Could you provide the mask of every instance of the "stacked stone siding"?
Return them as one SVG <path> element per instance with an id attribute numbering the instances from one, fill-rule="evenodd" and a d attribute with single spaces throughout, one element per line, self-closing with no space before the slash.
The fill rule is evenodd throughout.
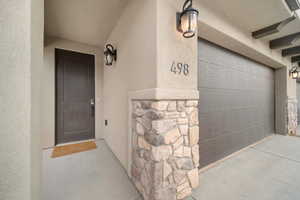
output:
<path id="1" fill-rule="evenodd" d="M 298 126 L 297 117 L 297 99 L 291 98 L 289 98 L 287 102 L 286 114 L 287 122 L 287 130 L 289 135 L 296 135 L 297 133 L 297 124 Z"/>
<path id="2" fill-rule="evenodd" d="M 156 101 L 133 101 L 132 104 L 132 149 L 132 179 L 140 193 L 142 194 L 145 200 L 176 200 L 182 199 L 188 196 L 192 193 L 192 189 L 198 186 L 199 147 L 198 144 L 199 137 L 198 114 L 198 101 L 193 100 L 163 101 Z"/>

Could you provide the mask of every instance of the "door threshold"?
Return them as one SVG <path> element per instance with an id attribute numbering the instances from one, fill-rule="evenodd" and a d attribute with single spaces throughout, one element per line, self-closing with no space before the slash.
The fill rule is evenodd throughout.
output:
<path id="1" fill-rule="evenodd" d="M 83 140 L 71 142 L 65 143 L 63 143 L 55 145 L 55 147 L 58 147 L 67 145 L 78 144 L 86 142 L 94 142 L 97 140 L 95 139 L 90 139 L 86 140 Z"/>

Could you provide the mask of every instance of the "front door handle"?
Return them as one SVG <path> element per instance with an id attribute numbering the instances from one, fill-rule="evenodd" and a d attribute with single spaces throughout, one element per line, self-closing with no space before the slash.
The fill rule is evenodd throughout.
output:
<path id="1" fill-rule="evenodd" d="M 93 97 L 90 101 L 91 109 L 91 114 L 93 118 L 95 115 L 95 101 Z"/>
<path id="2" fill-rule="evenodd" d="M 94 106 L 95 104 L 95 100 L 92 98 L 90 101 L 91 106 Z"/>

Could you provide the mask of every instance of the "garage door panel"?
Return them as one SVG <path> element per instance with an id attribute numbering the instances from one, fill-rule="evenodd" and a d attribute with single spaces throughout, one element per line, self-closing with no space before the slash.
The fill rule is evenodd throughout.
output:
<path id="1" fill-rule="evenodd" d="M 203 69 L 200 69 L 200 73 L 202 72 L 201 76 L 200 74 L 200 78 L 199 80 L 201 85 L 202 83 L 204 89 L 205 88 L 222 88 L 223 83 L 224 85 L 224 80 L 222 80 L 222 76 L 220 77 L 217 76 L 217 74 L 224 74 L 222 66 L 217 65 L 213 65 L 213 64 L 205 62 L 201 62 Z"/>
<path id="2" fill-rule="evenodd" d="M 211 73 L 208 71 L 214 69 L 210 67 L 210 63 L 200 61 L 200 62 L 202 67 L 198 69 L 200 70 L 198 71 L 199 75 L 199 85 L 202 85 L 203 88 L 208 88 L 210 84 L 211 81 L 213 81 L 209 79 L 208 76 Z"/>
<path id="3" fill-rule="evenodd" d="M 224 111 L 219 111 L 221 112 L 217 112 L 215 113 L 216 117 L 216 134 L 217 136 L 222 135 L 223 131 L 224 133 L 225 120 L 226 116 L 226 112 Z M 214 121 L 210 122 L 214 124 Z"/>
<path id="4" fill-rule="evenodd" d="M 213 116 L 206 114 L 202 113 L 204 114 L 199 115 L 199 120 L 201 123 L 199 125 L 200 136 L 201 140 L 206 140 L 211 139 L 215 137 L 214 124 L 210 122 L 214 121 L 208 118 L 210 118 Z"/>
<path id="5" fill-rule="evenodd" d="M 231 82 L 227 80 L 231 80 L 233 79 L 233 75 L 232 74 L 233 70 L 231 69 L 224 69 L 224 82 L 222 88 L 224 89 L 228 89 L 232 88 L 232 82 Z"/>
<path id="6" fill-rule="evenodd" d="M 234 133 L 230 135 L 232 142 L 228 152 L 227 155 L 231 154 L 237 151 L 241 148 L 242 148 L 243 143 L 246 141 L 243 141 L 248 139 L 243 135 L 242 134 L 244 133 L 245 135 L 245 132 L 235 132 Z"/>
<path id="7" fill-rule="evenodd" d="M 234 143 L 233 137 L 229 134 L 225 134 L 217 138 L 216 139 L 216 145 L 217 143 L 216 152 L 216 159 L 220 159 L 229 154 L 232 150 L 231 148 L 233 143 Z"/>
<path id="8" fill-rule="evenodd" d="M 203 104 L 207 106 L 203 107 L 205 106 L 199 108 L 199 112 L 202 113 L 214 112 L 223 110 L 227 105 L 226 106 L 226 102 L 227 102 L 230 104 L 234 105 L 234 101 L 233 103 L 228 100 L 229 101 L 226 101 L 226 98 L 228 98 L 226 93 L 221 91 L 218 89 L 203 88 L 199 90 L 200 96 L 199 104 Z M 210 94 L 208 95 L 201 95 L 203 94 Z"/>
<path id="9" fill-rule="evenodd" d="M 218 46 L 203 40 L 199 40 L 199 91 L 200 95 L 199 104 L 200 137 L 199 141 L 200 147 L 200 168 L 208 164 L 222 158 L 267 136 L 274 132 L 274 71 L 270 68 L 250 60 L 244 57 Z"/>
<path id="10" fill-rule="evenodd" d="M 201 162 L 201 166 L 205 166 L 215 161 L 216 159 L 216 147 L 217 145 L 216 140 L 212 139 L 213 140 L 206 140 L 202 142 L 199 143 L 199 150 L 202 154 L 200 156 Z"/>
<path id="11" fill-rule="evenodd" d="M 224 124 L 223 131 L 229 132 L 232 131 L 232 125 L 234 122 L 232 115 L 230 118 L 231 111 L 230 113 L 228 110 L 224 112 L 225 117 L 224 118 Z"/>

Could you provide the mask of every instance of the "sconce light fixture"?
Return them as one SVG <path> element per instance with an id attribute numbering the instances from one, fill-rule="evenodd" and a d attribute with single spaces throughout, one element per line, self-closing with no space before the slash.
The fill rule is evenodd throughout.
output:
<path id="1" fill-rule="evenodd" d="M 194 37 L 197 31 L 198 16 L 199 14 L 198 10 L 197 10 L 192 7 L 193 5 L 193 0 L 186 0 L 183 6 L 183 8 L 182 12 L 177 12 L 177 30 L 182 33 L 185 38 L 190 38 Z"/>
<path id="2" fill-rule="evenodd" d="M 114 63 L 113 62 L 117 60 L 117 50 L 115 49 L 114 48 L 111 44 L 107 44 L 105 48 L 104 54 L 105 56 L 106 63 L 104 63 L 108 66 L 110 66 Z"/>
<path id="3" fill-rule="evenodd" d="M 293 66 L 291 70 L 289 71 L 290 77 L 292 77 L 294 79 L 300 79 L 300 71 L 298 70 L 298 66 Z"/>

